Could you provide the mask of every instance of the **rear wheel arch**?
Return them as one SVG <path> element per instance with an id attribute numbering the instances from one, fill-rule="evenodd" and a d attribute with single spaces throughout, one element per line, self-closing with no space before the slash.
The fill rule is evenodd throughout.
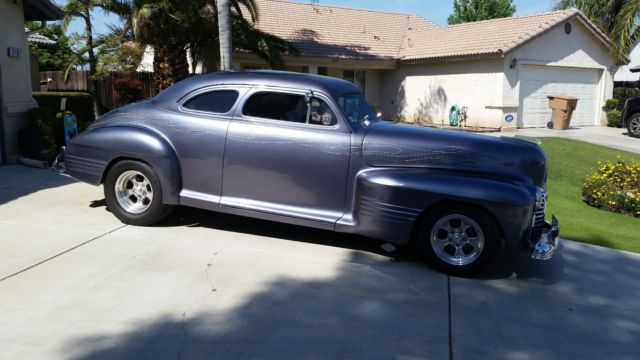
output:
<path id="1" fill-rule="evenodd" d="M 113 167 L 115 165 L 120 162 L 125 161 L 133 161 L 140 162 L 152 167 L 153 169 L 153 166 L 146 161 L 134 157 L 118 156 L 109 161 L 102 173 L 100 181 L 100 184 L 104 184 L 104 182 L 108 173 Z"/>
<path id="2" fill-rule="evenodd" d="M 179 193 L 182 188 L 182 177 L 180 169 L 180 165 L 176 155 L 173 153 L 173 159 L 166 157 L 160 157 L 156 158 L 156 161 L 148 161 L 140 157 L 122 156 L 117 156 L 110 160 L 101 175 L 100 184 L 104 184 L 106 178 L 110 170 L 116 165 L 124 161 L 133 161 L 147 165 L 153 169 L 156 174 L 160 179 L 160 182 L 163 189 L 163 203 L 175 205 L 179 204 Z M 170 169 L 172 163 L 175 163 L 175 168 L 173 172 Z"/>

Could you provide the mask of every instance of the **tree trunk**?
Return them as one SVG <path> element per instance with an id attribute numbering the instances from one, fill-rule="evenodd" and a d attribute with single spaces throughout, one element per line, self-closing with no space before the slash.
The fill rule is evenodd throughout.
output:
<path id="1" fill-rule="evenodd" d="M 96 74 L 97 60 L 95 54 L 93 40 L 91 19 L 90 14 L 90 10 L 87 8 L 84 14 L 85 26 L 85 31 L 87 38 L 88 55 L 89 61 L 90 88 L 89 90 L 92 95 L 93 103 L 93 110 L 95 118 L 99 117 L 102 113 L 100 85 L 98 81 L 94 78 L 95 72 Z"/>
<path id="2" fill-rule="evenodd" d="M 187 59 L 187 53 L 185 48 L 179 44 L 167 44 L 164 46 L 154 46 L 154 85 L 156 93 L 157 93 L 183 79 L 187 78 L 189 75 L 189 69 Z"/>
<path id="3" fill-rule="evenodd" d="M 232 46 L 231 14 L 230 9 L 230 0 L 217 0 L 219 34 L 220 54 L 220 70 L 231 70 Z"/>

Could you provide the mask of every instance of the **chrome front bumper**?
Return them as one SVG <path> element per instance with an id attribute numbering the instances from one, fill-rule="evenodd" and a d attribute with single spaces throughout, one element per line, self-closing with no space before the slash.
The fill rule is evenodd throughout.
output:
<path id="1" fill-rule="evenodd" d="M 559 247 L 559 225 L 556 217 L 552 215 L 552 223 L 545 221 L 544 225 L 544 229 L 540 237 L 537 241 L 530 244 L 533 250 L 531 257 L 537 260 L 547 260 L 551 258 Z"/>

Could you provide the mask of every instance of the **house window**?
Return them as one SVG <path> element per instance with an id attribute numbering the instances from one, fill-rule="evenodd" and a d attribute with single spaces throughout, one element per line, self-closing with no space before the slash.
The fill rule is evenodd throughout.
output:
<path id="1" fill-rule="evenodd" d="M 328 68 L 326 67 L 318 67 L 318 75 L 327 76 L 328 76 Z"/>
<path id="2" fill-rule="evenodd" d="M 195 96 L 183 104 L 184 108 L 192 110 L 224 114 L 225 113 L 229 112 L 235 103 L 239 95 L 237 91 L 231 90 L 223 90 L 221 91 L 215 91 Z"/>
<path id="3" fill-rule="evenodd" d="M 258 117 L 267 119 L 330 126 L 337 124 L 337 118 L 327 104 L 319 98 L 311 98 L 309 104 L 304 95 L 291 94 L 272 92 L 261 92 L 253 95 L 248 99 L 243 108 L 243 114 L 247 116 Z"/>
<path id="4" fill-rule="evenodd" d="M 366 71 L 362 70 L 343 70 L 343 79 L 351 82 L 355 84 L 362 93 L 365 94 L 366 82 Z"/>

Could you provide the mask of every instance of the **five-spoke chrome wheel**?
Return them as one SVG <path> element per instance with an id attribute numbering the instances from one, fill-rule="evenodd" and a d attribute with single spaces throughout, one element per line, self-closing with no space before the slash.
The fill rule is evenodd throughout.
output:
<path id="1" fill-rule="evenodd" d="M 442 261 L 452 265 L 466 265 L 471 263 L 479 257 L 484 247 L 485 241 L 484 235 L 481 227 L 473 220 L 467 216 L 459 214 L 451 214 L 442 217 L 436 221 L 431 231 L 430 238 L 431 245 L 434 252 Z"/>
<path id="2" fill-rule="evenodd" d="M 153 189 L 151 183 L 144 174 L 139 171 L 133 170 L 128 170 L 121 173 L 118 177 L 114 186 L 114 190 L 118 204 L 126 211 L 133 214 L 138 214 L 142 213 L 148 209 L 153 200 Z"/>

